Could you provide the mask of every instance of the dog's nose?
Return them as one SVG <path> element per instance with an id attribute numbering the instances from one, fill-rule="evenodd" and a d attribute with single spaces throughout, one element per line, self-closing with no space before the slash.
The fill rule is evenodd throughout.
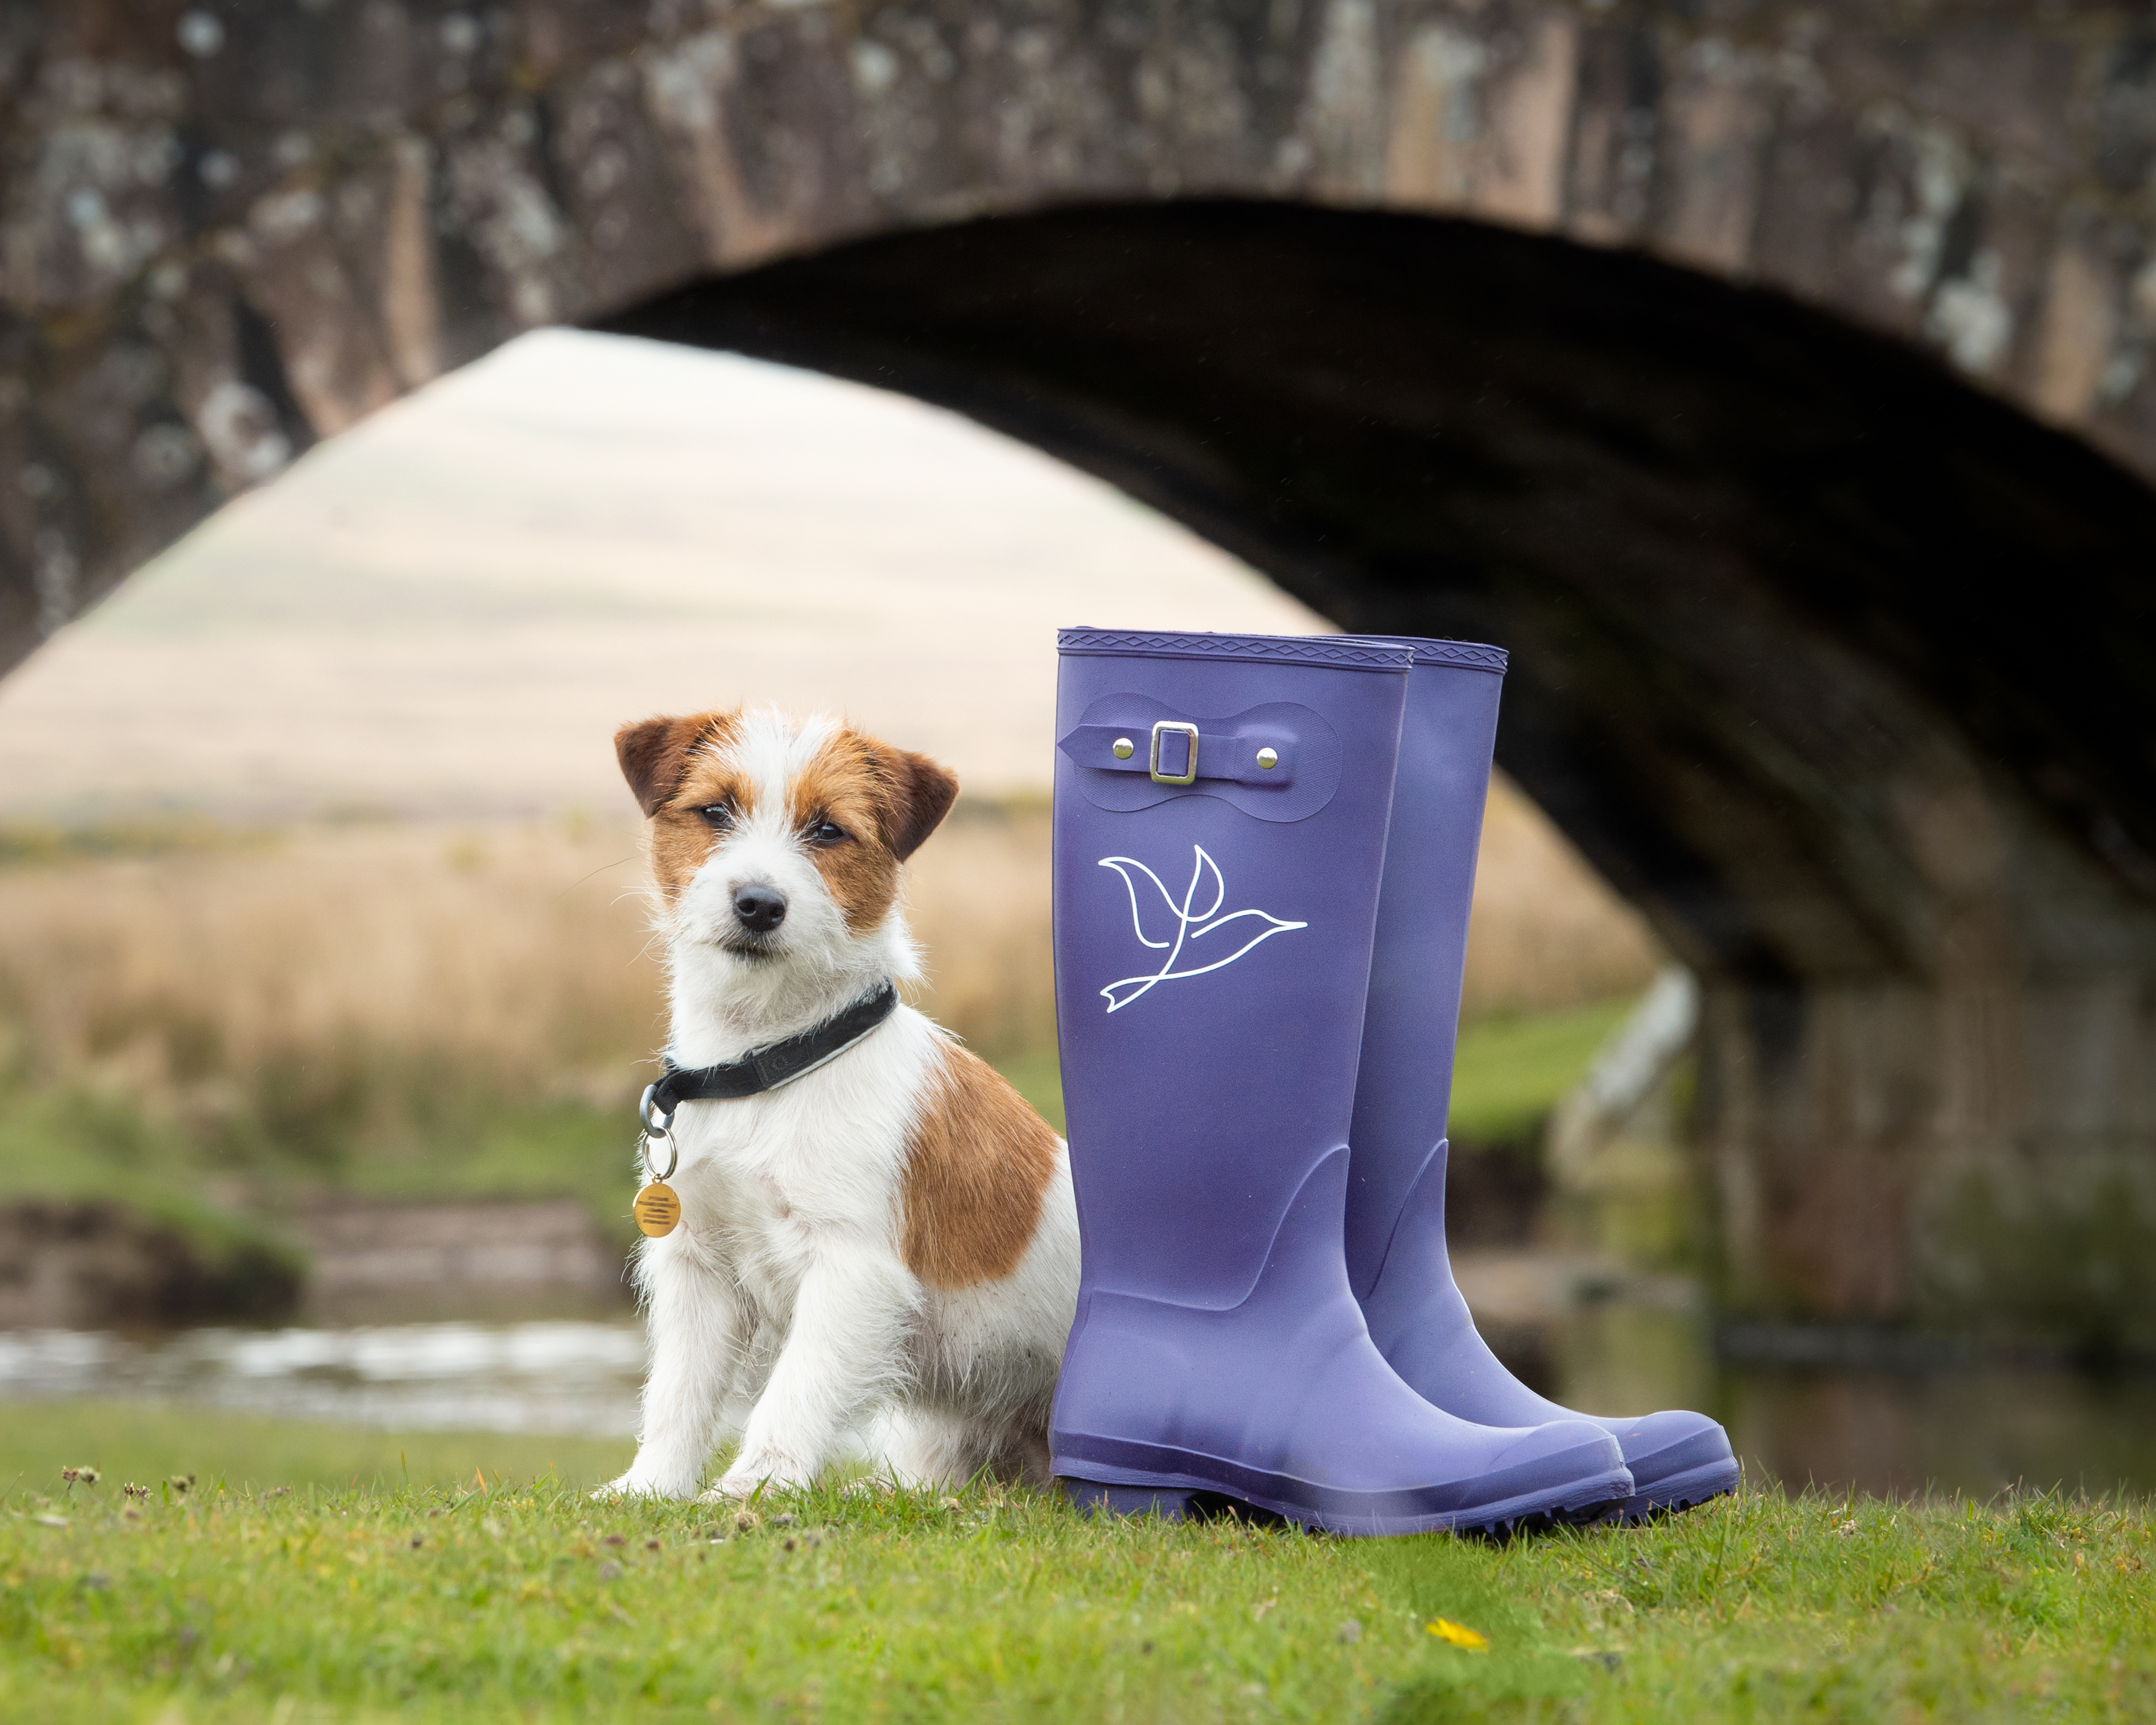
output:
<path id="1" fill-rule="evenodd" d="M 757 934 L 768 933 L 778 927 L 786 916 L 787 901 L 783 894 L 768 885 L 753 884 L 738 888 L 733 898 L 736 918 L 745 929 Z"/>

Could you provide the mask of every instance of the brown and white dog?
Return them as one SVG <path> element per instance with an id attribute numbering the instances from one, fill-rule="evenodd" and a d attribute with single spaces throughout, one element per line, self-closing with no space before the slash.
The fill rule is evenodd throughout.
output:
<path id="1" fill-rule="evenodd" d="M 675 1120 L 680 1226 L 640 1245 L 636 1275 L 649 1318 L 649 1366 L 635 1461 L 606 1492 L 680 1498 L 696 1493 L 726 1410 L 748 1406 L 739 1454 L 708 1497 L 808 1484 L 856 1432 L 875 1429 L 883 1463 L 906 1484 L 952 1483 L 983 1469 L 1045 1482 L 1047 1412 L 1075 1301 L 1080 1248 L 1065 1144 L 998 1075 L 919 1012 L 902 1006 L 844 1054 L 777 1088 L 740 1099 L 684 1102 Z M 898 900 L 901 865 L 942 821 L 957 781 L 934 763 L 827 720 L 738 710 L 644 721 L 616 735 L 621 767 L 644 813 L 670 979 L 670 1057 L 683 1068 L 719 1065 L 819 1025 L 890 979 L 917 980 L 921 965 Z"/>

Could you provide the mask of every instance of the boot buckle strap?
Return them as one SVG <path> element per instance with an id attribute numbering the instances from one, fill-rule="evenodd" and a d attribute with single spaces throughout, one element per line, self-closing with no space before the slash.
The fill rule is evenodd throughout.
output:
<path id="1" fill-rule="evenodd" d="M 1060 740 L 1060 746 L 1075 765 L 1089 770 L 1127 775 L 1169 788 L 1183 788 L 1202 781 L 1231 782 L 1279 792 L 1297 779 L 1298 727 L 1290 724 L 1239 718 L 1208 723 L 1170 719 L 1156 722 L 1147 718 L 1120 724 L 1081 724 Z"/>
<path id="2" fill-rule="evenodd" d="M 1165 719 L 1157 721 L 1152 727 L 1148 775 L 1156 783 L 1182 786 L 1192 784 L 1198 775 L 1200 734 L 1196 724 Z M 1162 753 L 1163 735 L 1179 735 L 1187 740 L 1185 769 L 1180 775 L 1162 772 Z"/>
<path id="3" fill-rule="evenodd" d="M 1327 805 L 1339 785 L 1343 755 L 1337 732 L 1318 712 L 1296 703 L 1267 703 L 1224 717 L 1196 717 L 1147 697 L 1127 693 L 1096 699 L 1057 740 L 1058 751 L 1075 775 L 1066 782 L 1097 808 L 1128 811 L 1201 793 L 1227 801 L 1242 812 L 1265 821 L 1298 821 Z"/>

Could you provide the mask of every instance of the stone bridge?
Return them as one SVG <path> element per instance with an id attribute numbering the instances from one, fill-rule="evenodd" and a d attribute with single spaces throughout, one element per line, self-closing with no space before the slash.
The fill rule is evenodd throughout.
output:
<path id="1" fill-rule="evenodd" d="M 941 402 L 1103 476 L 1234 550 L 1345 627 L 1477 636 L 1514 650 L 1501 759 L 1705 980 L 1697 1141 L 1715 1174 L 1730 1298 L 1749 1310 L 1867 1323 L 2002 1318 L 2107 1344 L 2148 1340 L 2156 1307 L 2156 29 L 2145 7 L 2040 0 L 514 0 L 468 9 L 414 0 L 0 0 L 0 664 L 13 663 L 218 504 L 403 392 L 533 325 L 569 320 L 779 358 Z"/>

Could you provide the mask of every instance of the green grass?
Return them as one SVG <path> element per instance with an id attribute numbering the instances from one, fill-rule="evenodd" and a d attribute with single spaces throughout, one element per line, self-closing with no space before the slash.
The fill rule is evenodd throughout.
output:
<path id="1" fill-rule="evenodd" d="M 1620 1000 L 1553 1013 L 1472 1021 L 1463 1026 L 1458 1046 L 1449 1124 L 1450 1136 L 1475 1144 L 1515 1143 L 1532 1133 L 1563 1097 L 1584 1077 L 1598 1049 L 1631 1011 L 1633 1001 Z"/>
<path id="2" fill-rule="evenodd" d="M 101 1472 L 95 1500 L 105 1503 L 127 1481 L 152 1484 L 192 1474 L 208 1494 L 285 1487 L 382 1490 L 469 1486 L 475 1477 L 531 1478 L 550 1473 L 568 1481 L 604 1480 L 620 1472 L 632 1447 L 621 1441 L 496 1433 L 393 1433 L 143 1402 L 0 1402 L 0 1498 L 16 1511 L 29 1498 L 59 1490 L 60 1469 L 89 1461 Z"/>
<path id="3" fill-rule="evenodd" d="M 352 1158 L 340 1174 L 340 1187 L 363 1195 L 413 1202 L 480 1197 L 567 1196 L 581 1200 L 610 1240 L 624 1252 L 637 1236 L 629 1211 L 639 1180 L 634 1158 L 638 1133 L 633 1106 L 609 1110 L 574 1100 L 504 1108 L 489 1113 L 449 1144 L 421 1141 L 397 1150 Z"/>
<path id="4" fill-rule="evenodd" d="M 143 1722 L 632 1719 L 1374 1721 L 1979 1720 L 2156 1718 L 2156 1527 L 2144 1506 L 2038 1496 L 1916 1505 L 1754 1492 L 1657 1528 L 1557 1535 L 1499 1548 L 1439 1537 L 1349 1543 L 1233 1524 L 1086 1523 L 1059 1499 L 983 1487 L 947 1498 L 829 1492 L 761 1504 L 754 1528 L 711 1506 L 595 1506 L 583 1488 L 620 1465 L 626 1446 L 493 1437 L 393 1437 L 141 1410 L 0 1407 L 0 1719 Z M 1481 1652 L 1446 1646 L 1427 1627 L 1442 1616 L 1490 1638 Z M 58 1469 L 84 1461 L 105 1468 L 96 1487 L 64 1493 Z M 151 1487 L 146 1502 L 121 1497 L 130 1473 Z"/>

